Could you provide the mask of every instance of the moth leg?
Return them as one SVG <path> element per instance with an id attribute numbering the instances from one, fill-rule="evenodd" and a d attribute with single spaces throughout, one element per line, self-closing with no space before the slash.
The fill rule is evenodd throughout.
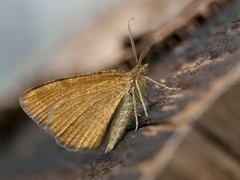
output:
<path id="1" fill-rule="evenodd" d="M 143 100 L 142 94 L 141 93 L 140 88 L 137 81 L 135 79 L 135 82 L 137 89 L 140 99 L 141 102 L 145 113 L 146 117 L 148 117 L 148 115 L 145 104 Z"/>
<path id="2" fill-rule="evenodd" d="M 166 85 L 153 80 L 154 79 L 148 78 L 150 77 L 145 76 L 146 79 L 155 84 L 156 84 L 165 89 L 172 90 L 178 90 L 182 88 L 173 88 L 166 86 Z"/>
<path id="3" fill-rule="evenodd" d="M 133 101 L 133 107 L 135 118 L 136 125 L 135 126 L 135 131 L 137 131 L 138 127 L 138 119 L 137 108 L 136 103 L 135 90 L 134 92 L 135 88 L 133 87 L 132 86 L 131 93 L 132 91 Z"/>

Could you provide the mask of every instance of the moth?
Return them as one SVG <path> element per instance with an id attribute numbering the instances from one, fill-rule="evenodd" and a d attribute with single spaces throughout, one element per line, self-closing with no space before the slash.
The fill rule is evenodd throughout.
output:
<path id="1" fill-rule="evenodd" d="M 107 131 L 109 130 L 110 134 L 105 152 L 110 152 L 117 144 L 124 134 L 132 116 L 135 115 L 136 131 L 138 128 L 138 120 L 137 107 L 141 104 L 147 117 L 148 115 L 144 101 L 146 94 L 146 82 L 147 80 L 160 86 L 167 89 L 174 89 L 157 82 L 146 76 L 148 72 L 148 64 L 142 65 L 142 61 L 145 56 L 155 41 L 151 41 L 138 58 L 136 49 L 130 27 L 131 18 L 128 22 L 128 28 L 129 36 L 132 47 L 134 57 L 136 61 L 136 67 L 129 72 L 113 70 L 86 74 L 50 81 L 28 90 L 20 97 L 19 102 L 22 108 L 26 113 L 30 117 L 41 127 L 51 134 L 59 145 L 74 151 L 85 150 L 89 150 L 97 148 L 103 143 Z"/>

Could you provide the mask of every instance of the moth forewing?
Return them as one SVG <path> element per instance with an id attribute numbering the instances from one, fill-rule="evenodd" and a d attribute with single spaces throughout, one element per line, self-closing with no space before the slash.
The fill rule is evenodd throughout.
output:
<path id="1" fill-rule="evenodd" d="M 83 150 L 96 148 L 101 145 L 111 119 L 118 105 L 127 90 L 130 86 L 130 76 L 122 71 L 108 71 L 104 72 L 71 77 L 58 80 L 52 81 L 46 83 L 26 91 L 20 98 L 20 104 L 26 113 L 38 124 L 48 132 L 52 134 L 60 145 L 70 150 Z"/>

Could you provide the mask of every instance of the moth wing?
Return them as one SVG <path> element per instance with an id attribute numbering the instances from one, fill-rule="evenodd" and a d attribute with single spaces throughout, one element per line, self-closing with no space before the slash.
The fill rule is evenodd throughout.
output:
<path id="1" fill-rule="evenodd" d="M 105 135 L 111 119 L 119 103 L 125 94 L 129 89 L 131 85 L 131 78 L 127 73 L 120 71 L 107 71 L 99 73 L 82 75 L 48 82 L 32 89 L 27 90 L 20 98 L 20 104 L 25 112 L 38 124 L 47 131 L 51 133 L 59 144 L 71 150 L 76 150 L 93 149 L 99 147 L 101 144 Z"/>

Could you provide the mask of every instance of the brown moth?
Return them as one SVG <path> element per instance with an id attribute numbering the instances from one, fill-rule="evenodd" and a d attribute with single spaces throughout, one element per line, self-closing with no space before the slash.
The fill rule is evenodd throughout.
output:
<path id="1" fill-rule="evenodd" d="M 40 126 L 55 137 L 57 143 L 66 148 L 74 151 L 95 149 L 102 144 L 108 128 L 110 132 L 109 140 L 105 152 L 110 152 L 122 137 L 132 116 L 135 115 L 136 127 L 136 131 L 138 127 L 137 105 L 141 104 L 144 110 L 146 116 L 148 116 L 146 108 L 143 100 L 146 93 L 146 79 L 164 88 L 173 90 L 175 88 L 170 88 L 151 79 L 145 76 L 148 71 L 148 64 L 141 64 L 144 57 L 154 42 L 155 41 L 151 41 L 138 58 L 129 23 L 128 24 L 129 35 L 134 57 L 136 61 L 136 67 L 129 72 L 112 70 L 95 73 L 86 74 L 50 81 L 28 90 L 20 97 L 19 101 L 21 106 L 28 116 L 29 116 Z"/>

